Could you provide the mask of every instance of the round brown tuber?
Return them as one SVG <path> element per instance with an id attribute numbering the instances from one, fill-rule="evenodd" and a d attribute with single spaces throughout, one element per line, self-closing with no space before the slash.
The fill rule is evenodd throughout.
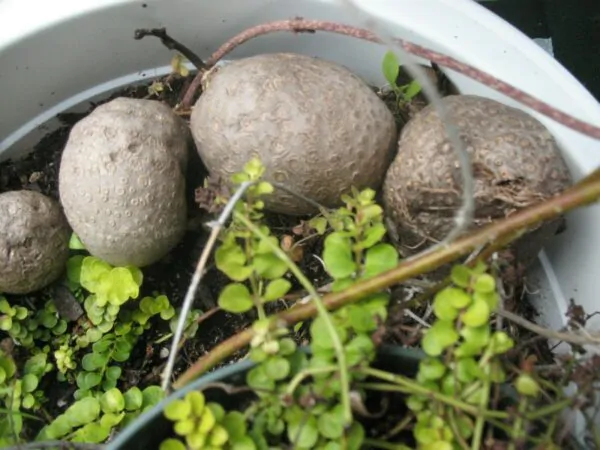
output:
<path id="1" fill-rule="evenodd" d="M 252 157 L 258 157 L 266 168 L 264 179 L 282 184 L 294 191 L 329 207 L 339 206 L 341 194 L 349 191 L 351 186 L 379 188 L 394 151 L 396 136 L 396 128 L 393 116 L 382 100 L 357 76 L 345 68 L 324 60 L 299 54 L 280 53 L 259 55 L 234 61 L 219 67 L 207 77 L 203 93 L 198 100 L 191 115 L 191 129 L 201 158 L 211 173 L 227 182 L 232 174 L 239 172 Z M 315 212 L 315 207 L 281 190 L 277 190 L 265 200 L 265 207 L 271 211 L 297 215 Z"/>
<path id="2" fill-rule="evenodd" d="M 68 221 L 90 253 L 114 265 L 131 265 L 142 267 L 156 262 L 168 253 L 180 240 L 185 232 L 186 220 L 185 178 L 188 156 L 189 131 L 184 122 L 166 105 L 157 101 L 123 98 L 117 98 L 98 107 L 73 127 L 63 153 L 59 174 L 59 193 Z"/>
<path id="3" fill-rule="evenodd" d="M 573 183 L 568 168 L 553 137 L 541 122 L 523 111 L 486 98 L 470 95 L 452 95 L 442 100 L 470 156 L 473 170 L 475 209 L 472 230 L 557 194 Z M 401 251 L 408 256 L 444 239 L 454 226 L 454 217 L 462 202 L 462 180 L 458 158 L 447 137 L 446 131 L 435 109 L 430 105 L 417 114 L 405 127 L 399 139 L 398 152 L 386 175 L 383 192 L 385 210 L 394 225 Z M 531 231 L 511 246 L 517 261 L 526 266 L 534 260 L 548 238 L 555 234 L 561 221 L 555 219 Z"/>
<path id="4" fill-rule="evenodd" d="M 12 294 L 26 294 L 44 288 L 56 280 L 63 273 L 69 254 L 68 244 L 71 232 L 58 202 L 40 193 L 33 191 L 22 190 L 6 192 L 0 195 L 0 292 Z"/>

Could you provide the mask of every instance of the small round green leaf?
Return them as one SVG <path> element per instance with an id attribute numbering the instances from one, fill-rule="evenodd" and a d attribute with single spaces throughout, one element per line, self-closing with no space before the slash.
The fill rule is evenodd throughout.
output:
<path id="1" fill-rule="evenodd" d="M 29 373 L 25 375 L 24 375 L 22 379 L 22 389 L 24 393 L 29 393 L 34 392 L 37 387 L 39 383 L 39 381 L 38 377 L 33 374 Z"/>
<path id="2" fill-rule="evenodd" d="M 192 411 L 192 407 L 190 403 L 184 400 L 176 399 L 171 402 L 165 406 L 163 413 L 166 418 L 172 421 L 181 421 L 187 419 L 190 415 Z"/>
<path id="3" fill-rule="evenodd" d="M 164 398 L 165 392 L 158 386 L 151 385 L 147 387 L 142 391 L 143 399 L 142 407 L 144 409 L 157 404 Z"/>
<path id="4" fill-rule="evenodd" d="M 123 394 L 117 388 L 113 388 L 104 393 L 100 398 L 100 402 L 101 408 L 104 413 L 118 413 L 122 411 L 125 407 L 125 400 Z"/>
<path id="5" fill-rule="evenodd" d="M 217 424 L 210 433 L 209 438 L 209 443 L 214 447 L 222 447 L 228 441 L 229 437 L 227 430 L 222 426 Z"/>
<path id="6" fill-rule="evenodd" d="M 398 252 L 392 245 L 385 243 L 379 243 L 368 249 L 366 252 L 364 267 L 364 272 L 363 276 L 366 278 L 372 277 L 387 271 L 395 267 L 398 263 Z"/>
<path id="7" fill-rule="evenodd" d="M 204 434 L 208 434 L 213 428 L 217 422 L 214 414 L 211 409 L 207 407 L 204 410 L 200 418 L 200 421 L 197 428 L 197 432 Z"/>
<path id="8" fill-rule="evenodd" d="M 338 232 L 330 233 L 325 239 L 324 244 L 323 258 L 327 272 L 333 277 L 337 279 L 341 278 L 345 278 L 353 274 L 357 269 L 356 264 L 353 258 L 350 240 Z"/>
<path id="9" fill-rule="evenodd" d="M 491 337 L 491 333 L 489 324 L 485 324 L 480 327 L 464 327 L 460 330 L 460 334 L 463 338 L 465 342 L 473 345 L 477 347 L 482 348 L 486 346 L 489 342 Z"/>
<path id="10" fill-rule="evenodd" d="M 484 373 L 477 363 L 474 358 L 470 357 L 460 358 L 456 363 L 456 375 L 458 380 L 465 383 L 470 383 L 476 379 L 480 379 Z"/>
<path id="11" fill-rule="evenodd" d="M 496 291 L 496 283 L 494 277 L 488 274 L 484 274 L 477 275 L 473 288 L 476 292 L 485 293 L 491 293 Z"/>
<path id="12" fill-rule="evenodd" d="M 419 365 L 419 375 L 423 377 L 428 380 L 437 380 L 443 377 L 447 369 L 445 365 L 439 360 L 435 358 L 426 358 L 421 361 Z"/>
<path id="13" fill-rule="evenodd" d="M 259 390 L 265 390 L 269 391 L 274 389 L 275 385 L 274 381 L 269 377 L 267 375 L 263 366 L 259 365 L 250 370 L 247 374 L 246 379 L 248 386 L 254 389 Z"/>
<path id="14" fill-rule="evenodd" d="M 266 360 L 264 364 L 265 374 L 271 379 L 277 381 L 284 379 L 289 375 L 290 371 L 290 364 L 288 360 L 283 357 L 277 356 L 273 356 Z"/>
<path id="15" fill-rule="evenodd" d="M 445 303 L 451 306 L 456 309 L 462 309 L 466 307 L 471 303 L 472 299 L 470 295 L 466 293 L 463 289 L 454 287 L 446 287 L 437 294 L 435 298 L 434 302 L 442 304 Z"/>
<path id="16" fill-rule="evenodd" d="M 238 283 L 232 283 L 225 287 L 220 294 L 218 301 L 219 305 L 223 310 L 234 313 L 243 313 L 249 311 L 254 305 L 251 295 L 248 289 L 245 285 Z"/>
<path id="17" fill-rule="evenodd" d="M 524 395 L 528 397 L 537 397 L 540 392 L 540 386 L 537 381 L 535 381 L 531 375 L 525 374 L 523 373 L 516 378 L 515 385 L 519 394 Z"/>
<path id="18" fill-rule="evenodd" d="M 319 431 L 316 416 L 309 415 L 305 418 L 301 417 L 296 420 L 288 422 L 287 434 L 290 442 L 294 442 L 298 448 L 312 448 L 317 442 L 319 435 Z"/>
<path id="19" fill-rule="evenodd" d="M 173 428 L 176 434 L 182 436 L 187 436 L 194 433 L 195 425 L 195 420 L 191 417 L 187 417 L 189 418 L 182 419 L 175 422 Z"/>
<path id="20" fill-rule="evenodd" d="M 467 266 L 459 264 L 452 267 L 451 274 L 451 279 L 454 284 L 461 287 L 466 288 L 470 286 L 470 283 L 472 272 Z"/>
<path id="21" fill-rule="evenodd" d="M 203 393 L 199 391 L 192 391 L 187 393 L 185 397 L 185 401 L 191 405 L 191 409 L 193 414 L 198 417 L 204 412 L 205 404 L 206 406 L 205 398 Z"/>
<path id="22" fill-rule="evenodd" d="M 21 401 L 21 405 L 26 409 L 30 409 L 34 407 L 35 403 L 35 398 L 32 394 L 28 393 L 24 394 Z"/>
<path id="23" fill-rule="evenodd" d="M 264 301 L 272 301 L 277 300 L 284 296 L 290 289 L 292 285 L 289 281 L 283 278 L 279 278 L 272 281 L 268 284 L 264 294 Z"/>
<path id="24" fill-rule="evenodd" d="M 134 411 L 140 409 L 142 405 L 143 401 L 143 397 L 142 392 L 137 386 L 133 386 L 125 392 L 124 396 L 125 404 L 125 409 L 129 411 Z"/>
<path id="25" fill-rule="evenodd" d="M 172 438 L 165 439 L 167 440 L 162 441 L 159 447 L 159 450 L 186 450 L 186 446 L 180 441 L 176 439 Z"/>
<path id="26" fill-rule="evenodd" d="M 466 326 L 471 327 L 480 327 L 488 323 L 490 316 L 491 312 L 489 306 L 485 301 L 479 300 L 475 300 L 461 316 L 462 321 Z"/>
<path id="27" fill-rule="evenodd" d="M 64 414 L 71 428 L 75 428 L 92 422 L 97 419 L 100 414 L 101 409 L 99 400 L 92 396 L 88 397 L 85 397 L 77 401 L 66 410 Z"/>
<path id="28" fill-rule="evenodd" d="M 318 425 L 318 429 L 321 435 L 328 439 L 337 440 L 343 435 L 344 429 L 343 411 L 340 404 L 330 411 L 326 412 L 319 416 L 317 424 Z"/>
<path id="29" fill-rule="evenodd" d="M 491 345 L 495 354 L 501 354 L 505 353 L 509 350 L 514 347 L 514 341 L 506 333 L 502 331 L 497 331 L 492 336 L 492 341 Z"/>
<path id="30" fill-rule="evenodd" d="M 236 242 L 225 244 L 218 248 L 215 253 L 215 261 L 217 268 L 231 279 L 235 281 L 244 281 L 250 276 L 253 270 L 251 266 L 246 266 L 246 255 L 243 249 Z"/>
<path id="31" fill-rule="evenodd" d="M 446 348 L 456 343 L 459 338 L 459 336 L 452 322 L 438 320 L 430 329 L 426 331 L 425 335 L 422 340 L 422 349 L 430 356 L 435 357 L 441 355 Z"/>

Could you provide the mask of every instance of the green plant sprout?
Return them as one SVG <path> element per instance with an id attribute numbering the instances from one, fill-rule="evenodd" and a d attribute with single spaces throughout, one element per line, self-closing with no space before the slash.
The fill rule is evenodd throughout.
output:
<path id="1" fill-rule="evenodd" d="M 48 342 L 55 337 L 64 334 L 67 328 L 67 322 L 59 317 L 57 310 L 52 301 L 47 301 L 42 308 L 38 310 L 34 313 L 26 307 L 17 305 L 11 306 L 5 297 L 0 296 L 0 330 L 6 331 L 15 342 L 22 346 L 30 348 L 34 346 L 34 340 Z"/>
<path id="2" fill-rule="evenodd" d="M 388 51 L 385 55 L 382 62 L 382 71 L 384 76 L 394 93 L 399 104 L 404 104 L 408 103 L 417 95 L 421 92 L 421 85 L 415 80 L 413 80 L 409 83 L 405 85 L 398 85 L 398 76 L 400 75 L 401 67 L 400 63 L 394 52 Z"/>

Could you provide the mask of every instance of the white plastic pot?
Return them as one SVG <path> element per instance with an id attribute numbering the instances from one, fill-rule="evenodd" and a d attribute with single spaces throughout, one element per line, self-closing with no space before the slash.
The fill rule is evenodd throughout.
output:
<path id="1" fill-rule="evenodd" d="M 137 28 L 166 27 L 169 33 L 205 58 L 227 39 L 247 27 L 267 21 L 296 17 L 331 20 L 365 27 L 370 17 L 390 35 L 407 39 L 446 53 L 486 71 L 581 119 L 600 125 L 600 106 L 578 81 L 530 39 L 471 0 L 357 0 L 364 13 L 361 18 L 341 0 L 57 0 L 43 2 L 35 0 L 0 0 L 0 7 L 0 160 L 23 155 L 45 134 L 57 126 L 56 113 L 86 110 L 90 100 L 105 96 L 112 90 L 138 80 L 145 80 L 168 72 L 171 54 L 154 37 L 135 42 L 132 31 Z M 600 206 L 593 206 L 568 215 L 568 230 L 559 236 L 540 254 L 539 263 L 528 275 L 528 284 L 541 314 L 540 321 L 555 327 L 563 325 L 568 301 L 572 298 L 590 312 L 600 309 L 596 277 L 600 270 Z M 277 33 L 258 38 L 238 48 L 230 57 L 234 58 L 263 52 L 290 51 L 323 57 L 345 65 L 372 83 L 383 84 L 380 66 L 386 47 L 321 32 L 314 34 Z M 534 113 L 544 122 L 559 142 L 576 179 L 600 166 L 600 143 Z M 491 97 L 515 106 L 519 105 L 490 89 L 462 76 L 448 73 L 461 91 Z"/>

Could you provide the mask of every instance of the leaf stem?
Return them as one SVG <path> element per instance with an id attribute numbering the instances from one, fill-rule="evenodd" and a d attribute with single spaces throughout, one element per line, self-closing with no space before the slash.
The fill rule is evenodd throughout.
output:
<path id="1" fill-rule="evenodd" d="M 517 442 L 522 438 L 523 430 L 523 426 L 524 422 L 523 417 L 528 405 L 528 400 L 525 396 L 522 400 L 519 405 L 517 417 L 516 417 L 511 433 L 511 438 L 508 450 L 515 450 Z"/>
<path id="2" fill-rule="evenodd" d="M 285 393 L 291 395 L 302 382 L 303 380 L 312 375 L 326 373 L 335 371 L 338 367 L 332 365 L 331 366 L 308 368 L 302 371 L 295 375 L 289 383 Z"/>
<path id="3" fill-rule="evenodd" d="M 343 345 L 327 309 L 313 284 L 306 277 L 300 269 L 279 246 L 273 244 L 263 232 L 245 216 L 236 211 L 233 212 L 236 219 L 243 223 L 250 231 L 258 237 L 264 240 L 265 244 L 269 246 L 275 255 L 280 259 L 285 262 L 289 269 L 312 298 L 319 315 L 324 321 L 326 327 L 331 337 L 338 363 L 341 388 L 341 403 L 344 413 L 344 424 L 349 425 L 352 421 L 352 415 L 349 391 L 349 379 L 345 355 Z"/>
<path id="4" fill-rule="evenodd" d="M 422 395 L 475 416 L 481 413 L 484 418 L 491 418 L 506 419 L 509 417 L 507 413 L 499 411 L 480 411 L 478 407 L 467 403 L 453 397 L 442 394 L 438 392 L 434 392 L 409 378 L 372 368 L 361 368 L 357 370 L 364 374 L 372 376 L 389 382 L 394 384 L 374 383 L 361 383 L 360 386 L 366 389 L 370 389 L 384 391 L 396 391 L 408 394 L 415 394 Z"/>
<path id="5" fill-rule="evenodd" d="M 478 450 L 482 448 L 482 441 L 485 423 L 485 414 L 489 411 L 488 406 L 490 395 L 491 384 L 489 378 L 490 366 L 486 366 L 486 378 L 483 385 L 483 393 L 480 400 L 478 412 L 474 429 L 474 434 L 471 443 L 471 450 Z"/>

